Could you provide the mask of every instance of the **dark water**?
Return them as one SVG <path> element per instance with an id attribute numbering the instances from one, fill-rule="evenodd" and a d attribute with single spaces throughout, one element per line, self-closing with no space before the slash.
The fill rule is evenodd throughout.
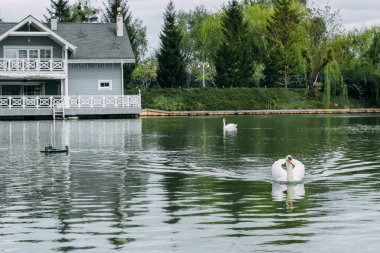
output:
<path id="1" fill-rule="evenodd" d="M 54 124 L 50 121 L 0 122 L 0 252 L 237 252 L 377 252 L 380 245 L 380 115 L 319 115 L 287 116 L 245 116 L 227 117 L 227 121 L 239 124 L 237 134 L 223 134 L 221 117 L 155 118 L 124 120 L 102 120 L 58 121 Z M 290 154 L 305 164 L 306 177 L 302 185 L 281 185 L 271 181 L 271 163 Z M 68 144 L 71 149 L 69 154 L 44 155 L 38 151 L 52 142 L 58 147 Z"/>

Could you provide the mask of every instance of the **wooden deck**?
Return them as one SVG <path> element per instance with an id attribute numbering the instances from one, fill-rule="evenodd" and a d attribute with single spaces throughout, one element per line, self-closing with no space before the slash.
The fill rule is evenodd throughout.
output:
<path id="1" fill-rule="evenodd" d="M 232 111 L 234 110 L 228 111 L 169 111 L 150 109 L 145 109 L 141 111 L 141 116 L 207 116 L 230 115 L 259 115 L 282 114 L 341 114 L 348 113 L 352 114 L 359 113 L 380 113 L 380 108 L 372 108 L 368 109 L 367 108 L 363 109 L 308 109 L 286 110 L 244 110 Z"/>
<path id="2" fill-rule="evenodd" d="M 69 117 L 90 118 L 124 117 L 139 117 L 141 113 L 141 95 L 127 95 L 125 96 L 94 96 L 70 97 L 66 98 L 66 104 L 63 97 L 8 97 L 0 97 L 0 120 L 25 119 L 53 119 L 57 110 L 61 111 L 60 115 L 65 118 Z"/>
<path id="3" fill-rule="evenodd" d="M 115 118 L 113 117 L 124 118 L 139 117 L 141 113 L 141 108 L 70 108 L 65 110 L 65 118 L 73 117 L 84 118 Z M 31 119 L 53 119 L 53 109 L 47 108 L 24 108 L 26 109 L 18 108 L 9 109 L 5 108 L 0 108 L 0 120 L 10 120 L 14 119 L 18 120 Z"/>

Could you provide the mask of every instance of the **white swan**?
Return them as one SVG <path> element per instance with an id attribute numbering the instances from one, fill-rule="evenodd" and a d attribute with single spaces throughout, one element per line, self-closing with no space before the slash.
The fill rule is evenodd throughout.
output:
<path id="1" fill-rule="evenodd" d="M 233 131 L 237 130 L 237 124 L 233 124 L 231 123 L 226 125 L 225 122 L 225 118 L 223 118 L 223 129 L 226 131 Z"/>
<path id="2" fill-rule="evenodd" d="M 272 166 L 272 176 L 276 181 L 287 182 L 293 182 L 302 181 L 305 172 L 304 169 L 304 165 L 299 161 L 295 159 L 294 159 L 289 155 L 284 159 L 280 159 L 274 162 Z M 282 164 L 286 164 L 286 170 L 282 168 Z"/>

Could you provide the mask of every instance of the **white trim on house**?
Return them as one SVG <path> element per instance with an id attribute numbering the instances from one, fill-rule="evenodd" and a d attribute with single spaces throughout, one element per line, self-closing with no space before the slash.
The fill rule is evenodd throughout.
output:
<path id="1" fill-rule="evenodd" d="M 23 31 L 19 32 L 21 31 L 15 31 L 10 33 L 9 32 L 9 36 L 26 36 L 30 37 L 39 36 L 47 36 L 50 34 L 47 32 L 38 32 L 32 31 L 34 32 Z"/>
<path id="2" fill-rule="evenodd" d="M 53 46 L 49 46 L 43 45 L 40 46 L 36 45 L 31 46 L 29 45 L 4 45 L 3 48 L 6 49 L 48 49 L 53 50 Z"/>
<path id="3" fill-rule="evenodd" d="M 112 80 L 98 80 L 98 90 L 101 91 L 111 91 L 112 89 Z M 102 87 L 101 84 L 108 84 L 108 86 L 106 86 Z"/>
<path id="4" fill-rule="evenodd" d="M 62 73 L 52 72 L 30 71 L 31 72 L 17 72 L 4 71 L 0 72 L 0 78 L 12 80 L 16 78 L 17 79 L 21 79 L 19 78 L 26 79 L 55 79 L 53 80 L 65 79 L 66 75 L 65 73 L 61 72 Z"/>
<path id="5" fill-rule="evenodd" d="M 76 48 L 76 47 L 55 33 L 36 19 L 32 16 L 30 15 L 27 17 L 12 28 L 0 36 L 0 42 L 9 36 L 39 36 L 43 35 L 51 38 L 62 45 L 66 45 L 70 49 L 75 52 Z M 17 30 L 23 26 L 28 23 L 30 24 L 32 23 L 36 25 L 39 29 L 43 31 L 44 32 L 38 32 L 34 31 L 28 32 L 23 31 L 21 32 L 17 32 Z"/>
<path id="6" fill-rule="evenodd" d="M 81 64 L 94 63 L 122 63 L 120 64 L 129 63 L 134 63 L 136 62 L 135 59 L 69 59 L 68 61 L 69 65 L 71 63 Z"/>
<path id="7" fill-rule="evenodd" d="M 124 95 L 124 70 L 122 62 L 120 65 L 121 71 L 121 85 L 122 95 Z"/>

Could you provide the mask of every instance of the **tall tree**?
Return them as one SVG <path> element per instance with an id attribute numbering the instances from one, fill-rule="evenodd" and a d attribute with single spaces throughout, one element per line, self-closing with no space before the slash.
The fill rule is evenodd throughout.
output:
<path id="1" fill-rule="evenodd" d="M 176 14 L 174 5 L 172 0 L 171 0 L 168 5 L 164 14 L 164 23 L 162 31 L 160 34 L 160 48 L 157 54 L 158 65 L 157 74 L 157 78 L 158 84 L 162 87 L 175 87 L 184 85 L 186 82 L 186 74 L 184 56 L 181 50 L 180 46 L 182 38 L 181 32 L 176 18 Z"/>
<path id="2" fill-rule="evenodd" d="M 227 6 L 223 8 L 224 14 L 222 18 L 222 29 L 223 37 L 221 45 L 218 49 L 215 60 L 216 70 L 216 83 L 219 87 L 224 86 L 232 87 L 247 86 L 252 75 L 253 65 L 248 39 L 248 24 L 243 19 L 243 6 L 236 0 L 234 0 L 229 2 Z"/>
<path id="3" fill-rule="evenodd" d="M 377 105 L 380 105 L 380 28 L 373 28 L 372 30 L 373 36 L 371 36 L 371 42 L 368 51 L 361 58 L 368 59 L 365 68 L 366 70 L 364 81 L 370 97 Z M 364 59 L 363 62 L 366 62 Z"/>
<path id="4" fill-rule="evenodd" d="M 45 18 L 48 22 L 52 16 L 53 16 L 57 17 L 60 22 L 72 21 L 70 19 L 70 8 L 69 1 L 67 0 L 50 0 L 52 2 L 50 3 L 51 9 L 47 8 L 45 9 L 47 10 L 49 15 L 48 16 L 44 15 Z"/>
<path id="5" fill-rule="evenodd" d="M 270 49 L 267 63 L 266 74 L 272 84 L 281 83 L 286 88 L 288 87 L 291 75 L 294 74 L 297 66 L 297 53 L 294 46 L 298 40 L 296 31 L 301 19 L 299 11 L 296 7 L 294 0 L 277 0 L 274 5 L 274 12 L 268 25 L 267 28 L 269 36 L 268 35 L 269 42 L 268 42 Z"/>
<path id="6" fill-rule="evenodd" d="M 181 12 L 178 14 L 179 26 L 181 30 L 183 38 L 181 42 L 182 42 L 181 47 L 182 48 L 187 62 L 191 62 L 197 59 L 201 59 L 204 60 L 203 55 L 202 49 L 205 49 L 200 45 L 201 43 L 200 38 L 201 28 L 203 21 L 210 15 L 207 10 L 204 6 L 196 6 L 195 9 L 188 12 Z"/>
<path id="7" fill-rule="evenodd" d="M 99 9 L 94 8 L 90 6 L 88 1 L 86 0 L 77 0 L 77 2 L 72 5 L 70 9 L 70 17 L 68 21 L 73 22 L 89 22 L 91 17 L 95 16 L 99 11 Z"/>
<path id="8" fill-rule="evenodd" d="M 124 23 L 131 43 L 132 49 L 135 55 L 137 62 L 143 59 L 145 53 L 147 49 L 146 26 L 144 26 L 141 20 L 137 18 L 134 19 L 128 5 L 128 0 L 108 0 L 107 5 L 105 3 L 104 6 L 105 8 L 103 12 L 103 20 L 108 23 L 108 22 L 112 23 L 116 22 L 117 8 L 121 6 L 121 13 L 124 18 Z"/>
<path id="9" fill-rule="evenodd" d="M 268 6 L 273 5 L 275 4 L 277 0 L 243 0 L 244 5 L 245 4 L 255 5 L 259 4 L 257 5 L 263 5 Z M 295 0 L 299 3 L 305 5 L 307 4 L 307 0 Z"/>
<path id="10" fill-rule="evenodd" d="M 373 65 L 378 66 L 378 69 L 380 69 L 380 30 L 379 28 L 375 29 L 377 28 L 374 29 L 374 34 L 371 46 L 370 47 L 367 54 L 368 57 L 371 61 Z"/>
<path id="11" fill-rule="evenodd" d="M 123 68 L 124 68 L 124 87 L 128 86 L 132 80 L 132 74 L 135 69 L 137 64 L 141 61 L 144 55 L 147 50 L 147 45 L 146 28 L 140 19 L 133 19 L 132 13 L 129 9 L 128 2 L 127 0 L 108 0 L 107 4 L 108 5 L 104 4 L 103 17 L 103 21 L 112 23 L 116 22 L 116 16 L 118 13 L 117 8 L 121 6 L 121 13 L 124 18 L 124 22 L 131 45 L 133 51 L 136 59 L 136 64 L 125 64 Z"/>
<path id="12" fill-rule="evenodd" d="M 309 97 L 316 97 L 315 86 L 319 76 L 329 62 L 333 60 L 332 43 L 333 40 L 336 36 L 341 34 L 341 24 L 338 12 L 331 12 L 331 7 L 326 5 L 325 9 L 314 8 L 309 10 L 308 16 L 306 22 L 306 39 L 307 41 L 306 46 L 302 51 L 302 55 L 306 63 L 306 74 L 308 82 L 307 85 L 309 89 L 308 93 Z"/>

